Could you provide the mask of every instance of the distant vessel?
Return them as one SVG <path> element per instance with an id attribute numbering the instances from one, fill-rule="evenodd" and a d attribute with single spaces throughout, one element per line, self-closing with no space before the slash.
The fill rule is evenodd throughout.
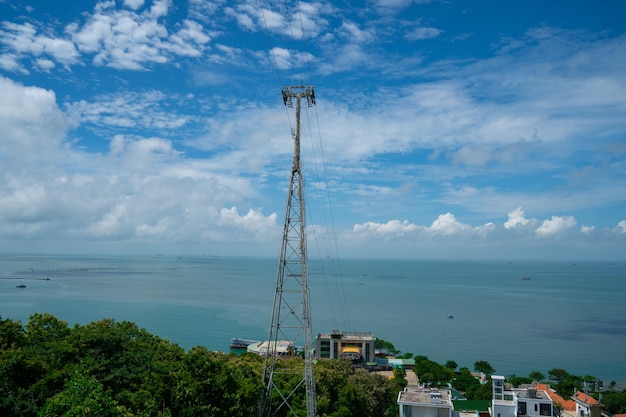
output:
<path id="1" fill-rule="evenodd" d="M 453 319 L 455 317 L 451 314 L 448 314 L 447 318 L 449 319 Z"/>
<path id="2" fill-rule="evenodd" d="M 257 343 L 258 341 L 242 339 L 238 338 L 233 338 L 232 340 L 231 338 L 231 343 L 230 348 L 233 349 L 247 349 L 247 348 L 250 344 Z"/>
<path id="3" fill-rule="evenodd" d="M 26 285 L 22 284 L 18 285 L 17 284 L 16 288 L 26 288 Z"/>
<path id="4" fill-rule="evenodd" d="M 520 279 L 524 280 L 529 280 L 532 278 L 525 276 Z"/>

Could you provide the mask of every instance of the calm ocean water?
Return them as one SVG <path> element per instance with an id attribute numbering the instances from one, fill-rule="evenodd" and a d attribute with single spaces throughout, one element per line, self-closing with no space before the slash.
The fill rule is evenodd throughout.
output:
<path id="1" fill-rule="evenodd" d="M 345 331 L 370 331 L 376 336 L 392 342 L 401 351 L 424 355 L 440 363 L 451 360 L 471 369 L 476 360 L 486 360 L 501 374 L 526 376 L 529 372 L 563 368 L 576 375 L 593 375 L 607 382 L 626 384 L 626 263 L 577 262 L 433 261 L 363 260 L 309 261 L 313 334 L 339 329 Z M 264 339 L 267 335 L 277 264 L 275 259 L 255 258 L 193 257 L 9 256 L 0 256 L 0 316 L 26 322 L 34 312 L 49 312 L 72 325 L 108 318 L 132 321 L 151 332 L 188 348 L 198 345 L 227 352 L 231 338 Z"/>

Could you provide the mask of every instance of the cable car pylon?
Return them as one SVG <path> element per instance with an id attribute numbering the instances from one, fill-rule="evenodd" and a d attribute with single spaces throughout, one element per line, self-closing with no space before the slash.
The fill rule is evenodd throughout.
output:
<path id="1" fill-rule="evenodd" d="M 294 151 L 283 230 L 281 250 L 277 271 L 275 290 L 267 345 L 264 351 L 263 388 L 259 404 L 258 417 L 289 416 L 297 416 L 296 410 L 301 408 L 302 392 L 305 396 L 307 417 L 316 417 L 315 382 L 313 368 L 313 346 L 312 341 L 306 239 L 304 184 L 300 154 L 300 114 L 303 103 L 308 107 L 315 105 L 314 86 L 284 86 L 282 93 L 284 104 L 289 108 L 293 108 L 295 102 L 296 126 L 292 131 L 294 143 Z"/>

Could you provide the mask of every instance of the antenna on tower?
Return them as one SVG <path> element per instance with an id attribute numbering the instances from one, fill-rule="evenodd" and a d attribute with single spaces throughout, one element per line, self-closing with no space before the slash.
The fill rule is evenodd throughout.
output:
<path id="1" fill-rule="evenodd" d="M 263 371 L 263 388 L 259 405 L 258 416 L 263 417 L 282 415 L 297 416 L 292 406 L 297 400 L 296 393 L 305 390 L 307 417 L 314 417 L 316 413 L 315 384 L 313 369 L 313 353 L 309 297 L 307 252 L 306 248 L 304 182 L 300 157 L 300 115 L 303 99 L 308 108 L 315 104 L 314 86 L 284 86 L 282 93 L 284 104 L 293 109 L 295 100 L 296 126 L 292 132 L 294 143 L 294 152 L 283 231 L 281 250 L 278 267 L 272 312 Z M 300 375 L 295 379 L 294 374 Z"/>

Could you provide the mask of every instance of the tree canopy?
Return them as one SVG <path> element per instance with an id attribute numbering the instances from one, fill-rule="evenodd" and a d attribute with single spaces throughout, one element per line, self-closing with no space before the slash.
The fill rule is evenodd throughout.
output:
<path id="1" fill-rule="evenodd" d="M 25 326 L 15 321 L 0 318 L 0 415 L 29 416 L 72 416 L 94 415 L 109 417 L 151 416 L 188 417 L 203 415 L 218 417 L 242 417 L 256 414 L 261 386 L 262 358 L 252 354 L 237 355 L 210 351 L 203 347 L 195 347 L 187 352 L 179 346 L 152 334 L 130 322 L 107 319 L 73 327 L 49 314 L 34 314 Z M 393 380 L 352 367 L 350 361 L 319 361 L 315 366 L 319 416 L 365 415 L 375 417 L 394 416 L 397 412 L 396 397 L 402 386 L 400 380 Z M 285 359 L 287 366 L 303 366 L 300 358 Z"/>

